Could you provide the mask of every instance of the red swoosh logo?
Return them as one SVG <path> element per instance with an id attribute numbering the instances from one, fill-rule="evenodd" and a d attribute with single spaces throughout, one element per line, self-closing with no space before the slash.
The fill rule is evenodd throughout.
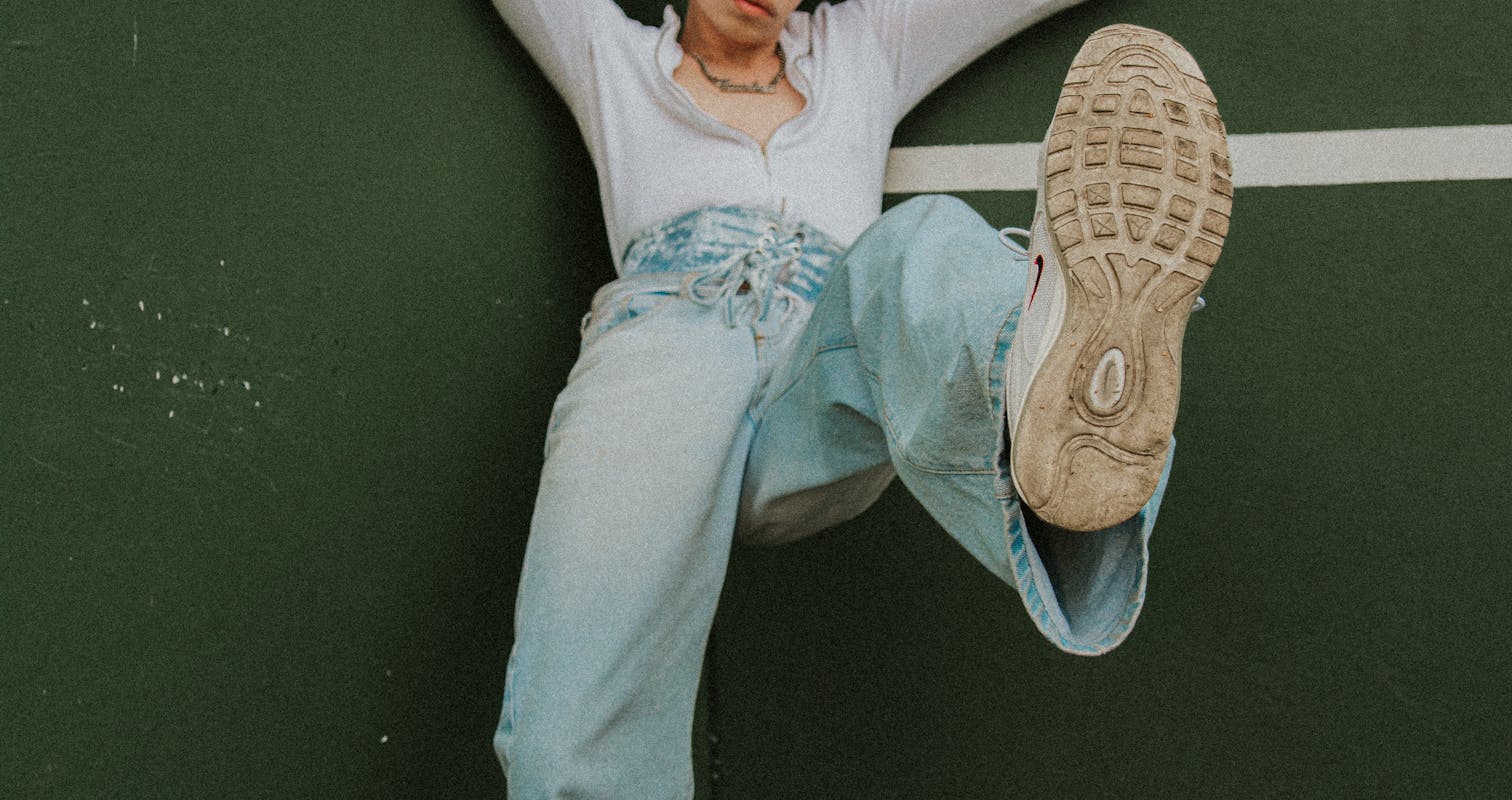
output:
<path id="1" fill-rule="evenodd" d="M 1035 258 L 1035 262 L 1037 270 L 1033 286 L 1028 300 L 1025 305 L 1026 310 L 1031 306 L 1038 288 L 1043 273 L 1044 265 L 1044 261 L 1042 255 L 1037 254 Z"/>

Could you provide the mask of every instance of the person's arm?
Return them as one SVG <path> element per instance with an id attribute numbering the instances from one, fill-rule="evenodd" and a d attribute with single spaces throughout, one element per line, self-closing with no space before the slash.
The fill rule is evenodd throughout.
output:
<path id="1" fill-rule="evenodd" d="M 1051 14 L 1075 4 L 1081 0 L 849 0 L 862 6 L 882 42 L 892 64 L 899 118 L 947 78 L 994 46 Z"/>
<path id="2" fill-rule="evenodd" d="M 619 6 L 611 0 L 492 0 L 510 30 L 522 43 L 553 86 L 579 116 L 588 90 L 594 31 L 625 24 L 625 17 Z"/>

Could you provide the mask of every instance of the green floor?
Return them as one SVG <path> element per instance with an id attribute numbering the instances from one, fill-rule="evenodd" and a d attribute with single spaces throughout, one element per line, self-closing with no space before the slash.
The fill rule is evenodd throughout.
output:
<path id="1" fill-rule="evenodd" d="M 591 168 L 567 113 L 484 0 L 218 4 L 141 0 L 8 8 L 0 16 L 0 798 L 484 798 L 504 793 L 489 747 L 546 415 L 575 355 L 577 318 L 610 269 Z M 1100 660 L 1060 655 L 1038 637 L 1018 603 L 896 488 L 856 522 L 786 549 L 737 549 L 720 613 L 698 733 L 702 798 L 1500 797 L 1512 794 L 1512 638 L 1508 357 L 1512 181 L 1239 190 L 1233 235 L 1189 334 L 1180 454 L 1155 538 L 1149 603 L 1130 642 Z M 1117 19 L 1168 28 L 1202 60 L 1234 133 L 1512 122 L 1512 21 L 1501 3 L 1111 1 L 1076 9 L 1003 46 L 924 103 L 899 130 L 898 145 L 1036 140 L 1067 60 L 1087 31 Z M 1023 224 L 1032 196 L 976 192 L 965 197 L 994 222 Z M 635 0 L 633 14 L 654 20 L 660 4 Z"/>

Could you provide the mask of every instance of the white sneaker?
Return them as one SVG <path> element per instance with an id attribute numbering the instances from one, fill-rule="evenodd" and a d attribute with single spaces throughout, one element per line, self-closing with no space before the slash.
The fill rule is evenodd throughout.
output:
<path id="1" fill-rule="evenodd" d="M 1188 315 L 1219 255 L 1228 230 L 1233 190 L 1224 129 L 1214 98 L 1194 60 L 1179 44 L 1158 31 L 1118 24 L 1095 32 L 1079 50 L 1068 75 L 1041 154 L 1038 197 L 1028 253 L 1029 273 L 1025 302 L 1007 363 L 1006 402 L 1012 478 L 1020 498 L 1042 519 L 1065 528 L 1090 531 L 1109 527 L 1136 515 L 1157 488 L 1177 414 L 1182 340 Z"/>

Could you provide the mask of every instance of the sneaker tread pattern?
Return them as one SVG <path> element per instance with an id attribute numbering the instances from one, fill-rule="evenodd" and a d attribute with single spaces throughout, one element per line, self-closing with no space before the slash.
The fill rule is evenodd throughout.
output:
<path id="1" fill-rule="evenodd" d="M 1125 24 L 1103 29 L 1087 40 L 1070 68 L 1046 141 L 1044 193 L 1048 227 L 1066 272 L 1066 321 L 1031 383 L 1014 447 L 1014 478 L 1027 503 L 1047 522 L 1077 530 L 1099 530 L 1134 516 L 1155 491 L 1162 471 L 1178 408 L 1182 341 L 1189 311 L 1217 261 L 1229 229 L 1233 194 L 1232 167 L 1215 99 L 1195 61 L 1178 43 L 1158 32 Z"/>

